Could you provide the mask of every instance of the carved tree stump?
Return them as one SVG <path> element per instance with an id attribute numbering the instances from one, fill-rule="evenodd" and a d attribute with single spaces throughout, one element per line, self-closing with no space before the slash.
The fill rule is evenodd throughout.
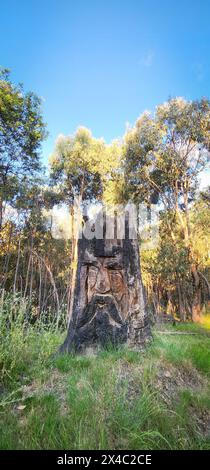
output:
<path id="1" fill-rule="evenodd" d="M 115 345 L 126 343 L 133 348 L 140 348 L 150 337 L 150 326 L 146 306 L 140 268 L 139 248 L 137 239 L 129 239 L 128 220 L 125 224 L 125 239 L 105 239 L 106 226 L 104 228 L 104 238 L 88 240 L 83 236 L 78 241 L 78 256 L 75 277 L 68 332 L 65 342 L 60 348 L 61 352 L 82 352 L 89 348 L 98 349 L 110 344 Z"/>

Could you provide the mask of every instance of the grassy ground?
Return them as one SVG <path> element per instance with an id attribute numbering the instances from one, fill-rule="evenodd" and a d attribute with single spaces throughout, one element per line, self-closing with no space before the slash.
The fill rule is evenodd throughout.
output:
<path id="1" fill-rule="evenodd" d="M 9 332 L 1 331 L 0 362 L 1 377 L 0 402 L 0 449 L 169 449 L 210 449 L 210 337 L 206 328 L 193 325 L 164 326 L 164 332 L 154 330 L 154 340 L 143 353 L 132 352 L 125 348 L 103 351 L 97 356 L 74 357 L 65 355 L 53 360 L 52 354 L 63 340 L 63 334 L 31 328 L 27 333 L 16 323 Z M 192 335 L 169 334 L 173 332 L 197 333 Z"/>

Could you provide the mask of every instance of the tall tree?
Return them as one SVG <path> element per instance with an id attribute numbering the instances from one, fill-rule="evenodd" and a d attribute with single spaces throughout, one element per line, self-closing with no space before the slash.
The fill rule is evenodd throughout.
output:
<path id="1" fill-rule="evenodd" d="M 62 200 L 71 206 L 77 199 L 81 202 L 85 200 L 88 201 L 99 198 L 102 190 L 101 186 L 100 173 L 100 162 L 103 158 L 105 149 L 105 145 L 102 140 L 98 140 L 93 138 L 90 131 L 85 128 L 79 128 L 73 136 L 59 136 L 56 142 L 54 151 L 50 158 L 50 164 L 51 176 L 54 183 L 56 183 L 61 193 Z"/>
<path id="2" fill-rule="evenodd" d="M 77 258 L 78 236 L 79 225 L 75 221 L 75 215 L 74 211 L 76 203 L 80 207 L 84 202 L 96 200 L 100 200 L 102 195 L 102 189 L 101 168 L 105 157 L 106 147 L 103 141 L 94 138 L 88 129 L 82 127 L 77 130 L 75 134 L 71 136 L 59 136 L 56 143 L 54 151 L 50 159 L 50 173 L 52 183 L 60 196 L 60 201 L 66 204 L 70 208 L 71 231 L 72 246 L 71 249 L 71 268 L 69 285 L 68 306 L 68 310 L 71 309 L 71 292 L 74 288 L 76 270 L 75 270 Z"/>
<path id="3" fill-rule="evenodd" d="M 188 102 L 181 98 L 170 100 L 157 108 L 154 117 L 145 112 L 138 120 L 134 128 L 129 130 L 125 138 L 124 152 L 125 156 L 125 167 L 126 183 L 131 197 L 135 200 L 145 200 L 149 203 L 159 200 L 168 215 L 165 219 L 166 226 L 173 242 L 174 252 L 178 252 L 179 249 L 175 232 L 178 223 L 184 247 L 188 254 L 193 285 L 192 317 L 195 321 L 199 319 L 200 311 L 200 278 L 193 250 L 191 224 L 189 213 L 190 204 L 195 197 L 198 181 L 198 175 L 208 164 L 210 160 L 210 102 L 206 99 Z"/>
<path id="4" fill-rule="evenodd" d="M 41 169 L 40 160 L 40 152 L 41 144 L 46 135 L 46 129 L 41 112 L 41 101 L 33 92 L 24 92 L 23 85 L 15 85 L 11 80 L 9 71 L 5 69 L 0 71 L 0 227 L 1 229 L 3 218 L 3 213 L 7 203 L 13 204 L 17 201 L 22 184 L 26 181 L 32 181 L 35 175 Z"/>

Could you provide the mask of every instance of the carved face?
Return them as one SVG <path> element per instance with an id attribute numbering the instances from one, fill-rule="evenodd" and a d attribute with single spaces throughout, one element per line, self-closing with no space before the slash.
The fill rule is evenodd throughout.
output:
<path id="1" fill-rule="evenodd" d="M 123 317 L 125 316 L 124 312 L 126 308 L 126 285 L 121 260 L 113 257 L 101 257 L 97 258 L 92 256 L 88 260 L 86 257 L 87 275 L 86 281 L 87 295 L 87 302 L 89 303 L 95 295 L 100 295 L 101 297 L 110 296 L 114 297 L 119 309 L 120 313 Z"/>

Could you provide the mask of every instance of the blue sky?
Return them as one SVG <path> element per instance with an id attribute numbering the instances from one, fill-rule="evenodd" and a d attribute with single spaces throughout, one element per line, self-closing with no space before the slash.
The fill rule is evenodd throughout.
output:
<path id="1" fill-rule="evenodd" d="M 43 148 L 43 158 L 45 162 L 52 151 L 56 137 L 59 133 L 72 134 L 79 125 L 84 125 L 91 129 L 95 137 L 103 137 L 108 142 L 124 134 L 126 122 L 134 123 L 139 114 L 146 109 L 153 110 L 156 105 L 164 101 L 170 96 L 183 96 L 190 100 L 204 96 L 210 97 L 210 0 L 170 0 L 97 0 L 0 0 L 0 65 L 11 68 L 13 80 L 24 83 L 26 89 L 36 91 L 44 100 L 43 104 L 44 118 L 48 125 L 49 137 Z"/>

